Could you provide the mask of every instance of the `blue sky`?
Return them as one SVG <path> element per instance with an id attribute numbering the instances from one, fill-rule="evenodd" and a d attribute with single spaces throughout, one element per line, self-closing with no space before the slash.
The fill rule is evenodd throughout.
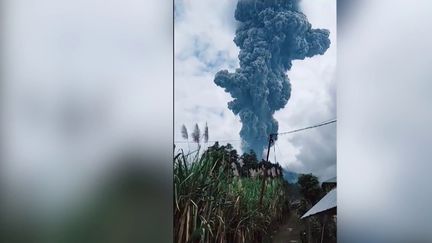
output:
<path id="1" fill-rule="evenodd" d="M 231 100 L 231 96 L 213 83 L 215 73 L 222 69 L 234 70 L 238 65 L 237 57 L 239 50 L 232 41 L 235 35 L 236 23 L 234 16 L 236 1 L 226 0 L 175 0 L 176 13 L 175 20 L 175 141 L 181 141 L 180 126 L 185 123 L 190 132 L 196 122 L 203 127 L 207 121 L 210 132 L 210 140 L 221 140 L 230 139 L 239 140 L 239 133 L 241 126 L 239 119 L 227 107 L 227 102 Z M 303 11 L 314 28 L 325 28 L 330 30 L 331 46 L 324 55 L 293 62 L 293 67 L 288 73 L 292 86 L 291 98 L 285 108 L 275 113 L 275 117 L 279 123 L 279 131 L 286 131 L 314 124 L 336 117 L 336 83 L 335 79 L 336 59 L 336 0 L 303 0 L 301 4 Z M 301 173 L 313 173 L 324 179 L 336 176 L 336 125 L 329 126 L 285 136 L 280 136 L 274 154 L 273 149 L 270 155 L 271 161 L 275 160 L 287 169 Z M 240 142 L 234 141 L 233 145 L 236 149 L 240 150 Z M 187 148 L 187 144 L 177 144 L 181 147 Z"/>

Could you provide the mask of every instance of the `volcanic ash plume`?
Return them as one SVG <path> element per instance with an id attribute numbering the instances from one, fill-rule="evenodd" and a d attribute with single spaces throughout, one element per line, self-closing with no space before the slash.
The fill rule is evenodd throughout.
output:
<path id="1" fill-rule="evenodd" d="M 240 66 L 233 74 L 224 69 L 216 74 L 214 81 L 217 85 L 225 89 L 234 99 L 228 103 L 228 108 L 240 116 L 242 127 L 240 133 L 242 140 L 242 148 L 244 152 L 254 151 L 258 156 L 262 155 L 270 134 L 278 132 L 278 123 L 273 117 L 275 111 L 284 108 L 290 98 L 291 86 L 286 73 L 291 68 L 293 60 L 311 57 L 318 54 L 322 55 L 330 46 L 329 31 L 325 29 L 312 29 L 305 15 L 300 11 L 297 0 L 239 0 L 234 16 L 239 23 L 234 40 L 235 44 L 240 48 L 239 58 Z"/>

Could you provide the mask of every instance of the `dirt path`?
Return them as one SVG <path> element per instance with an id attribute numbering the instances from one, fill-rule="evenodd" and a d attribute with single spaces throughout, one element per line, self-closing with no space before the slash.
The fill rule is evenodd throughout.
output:
<path id="1" fill-rule="evenodd" d="M 273 243 L 301 243 L 300 233 L 305 229 L 305 226 L 303 225 L 301 220 L 299 219 L 298 215 L 293 212 L 290 215 L 286 222 L 282 225 L 281 225 L 279 229 L 273 236 Z"/>

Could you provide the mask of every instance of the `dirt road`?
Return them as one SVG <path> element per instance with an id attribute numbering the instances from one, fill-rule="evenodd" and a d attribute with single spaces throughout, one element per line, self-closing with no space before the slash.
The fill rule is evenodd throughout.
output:
<path id="1" fill-rule="evenodd" d="M 298 215 L 293 212 L 290 215 L 286 222 L 280 226 L 280 227 L 272 237 L 273 241 L 271 242 L 276 243 L 301 243 L 300 233 L 305 229 L 305 227 L 302 222 L 299 218 Z"/>

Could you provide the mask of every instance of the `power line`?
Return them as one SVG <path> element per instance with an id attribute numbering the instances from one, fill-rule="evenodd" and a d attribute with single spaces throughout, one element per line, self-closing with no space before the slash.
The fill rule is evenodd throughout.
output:
<path id="1" fill-rule="evenodd" d="M 336 117 L 335 119 L 327 120 L 315 125 L 310 126 L 302 128 L 289 131 L 276 133 L 270 135 L 284 135 L 293 133 L 306 130 L 323 126 L 337 122 L 337 121 Z M 208 142 L 212 143 L 213 142 L 221 142 L 219 143 L 228 142 L 239 142 L 242 140 L 238 139 L 226 139 L 224 140 L 209 140 Z M 175 143 L 188 143 L 188 141 L 175 141 Z"/>
<path id="2" fill-rule="evenodd" d="M 326 125 L 337 122 L 337 119 L 333 119 L 333 120 L 326 121 L 319 124 L 310 126 L 303 128 L 293 130 L 285 132 L 276 133 L 275 135 L 284 135 L 297 132 L 310 129 Z"/>
<path id="3" fill-rule="evenodd" d="M 225 140 L 208 140 L 207 143 L 220 142 L 220 143 L 225 142 L 239 142 L 242 140 L 238 139 L 227 139 Z M 175 143 L 188 143 L 188 141 L 175 141 Z M 196 142 L 189 141 L 189 143 L 195 144 L 194 143 Z"/>

